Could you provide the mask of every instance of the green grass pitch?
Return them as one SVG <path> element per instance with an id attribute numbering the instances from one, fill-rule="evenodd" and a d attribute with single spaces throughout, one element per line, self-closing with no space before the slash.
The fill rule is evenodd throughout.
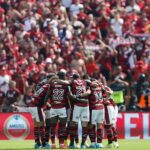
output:
<path id="1" fill-rule="evenodd" d="M 19 141 L 8 141 L 0 140 L 0 150 L 35 150 L 33 149 L 34 143 L 34 141 L 33 140 Z M 118 150 L 150 150 L 150 140 L 119 140 L 120 148 L 119 146 Z M 105 146 L 107 141 L 105 139 L 103 142 L 103 143 Z M 111 148 L 113 150 L 117 148 Z M 108 147 L 107 150 L 110 150 Z M 103 148 L 101 149 L 105 149 L 107 148 Z"/>

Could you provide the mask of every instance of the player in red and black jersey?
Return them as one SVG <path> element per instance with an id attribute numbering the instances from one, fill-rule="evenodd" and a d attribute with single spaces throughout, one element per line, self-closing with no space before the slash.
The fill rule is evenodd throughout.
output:
<path id="1" fill-rule="evenodd" d="M 103 147 L 102 140 L 103 123 L 105 118 L 104 117 L 104 111 L 103 98 L 102 94 L 103 96 L 103 85 L 96 80 L 94 79 L 91 83 L 90 85 L 91 93 L 89 97 L 90 109 L 90 120 L 89 131 L 89 135 L 91 142 L 90 148 L 101 148 Z M 96 139 L 97 139 L 97 143 L 96 144 Z M 97 138 L 96 137 L 97 135 Z"/>
<path id="2" fill-rule="evenodd" d="M 73 80 L 72 78 L 71 85 L 70 83 L 72 94 L 78 99 L 74 99 L 73 104 L 74 102 L 73 114 L 71 127 L 70 125 L 70 135 L 71 137 L 70 148 L 74 148 L 74 138 L 76 141 L 76 147 L 78 148 L 81 146 L 79 145 L 78 144 L 78 138 L 77 140 L 78 134 L 78 125 L 79 119 L 81 120 L 82 130 L 82 137 L 81 148 L 86 148 L 85 143 L 87 136 L 87 127 L 89 120 L 89 105 L 88 96 L 89 96 L 91 92 L 86 83 L 85 80 L 81 79 L 79 74 L 78 73 L 74 73 L 73 76 Z"/>
<path id="3" fill-rule="evenodd" d="M 117 136 L 117 132 L 115 126 L 117 119 L 118 112 L 118 108 L 116 104 L 115 103 L 114 98 L 113 100 L 112 95 L 113 91 L 107 86 L 103 87 L 105 88 L 105 92 L 103 96 L 104 96 L 104 100 L 105 112 L 105 125 L 104 125 L 107 135 L 108 140 L 108 144 L 107 146 L 108 148 L 114 146 L 116 148 L 120 147 L 119 146 Z M 112 144 L 113 141 L 113 146 Z"/>
<path id="4" fill-rule="evenodd" d="M 46 95 L 49 89 L 49 84 L 46 84 L 42 86 L 36 91 L 35 92 L 33 96 L 33 100 L 31 102 L 29 106 L 29 111 L 31 114 L 34 120 L 34 131 L 35 143 L 35 147 L 36 149 L 40 147 L 41 147 L 41 143 L 43 147 L 46 147 L 47 146 L 45 140 L 45 129 L 44 125 L 45 125 L 44 113 L 43 108 L 45 104 L 44 102 L 44 98 Z"/>
<path id="5" fill-rule="evenodd" d="M 52 148 L 55 148 L 55 132 L 58 121 L 59 123 L 58 134 L 59 138 L 60 148 L 66 148 L 66 144 L 65 146 L 64 141 L 66 136 L 66 132 L 67 114 L 67 109 L 66 109 L 68 105 L 69 101 L 68 97 L 70 94 L 69 88 L 68 84 L 62 82 L 56 81 L 54 81 L 51 85 L 49 91 L 50 98 L 49 96 L 51 108 L 50 110 L 51 134 Z M 59 79 L 64 80 L 66 79 L 66 73 L 62 71 L 61 70 L 58 74 Z"/>
<path id="6" fill-rule="evenodd" d="M 56 76 L 52 76 L 47 83 L 42 85 L 34 92 L 32 101 L 31 102 L 29 105 L 29 111 L 31 114 L 34 120 L 34 131 L 35 143 L 35 147 L 36 149 L 41 147 L 41 143 L 43 148 L 50 148 L 50 146 L 47 142 L 46 144 L 45 137 L 45 121 L 43 108 L 44 108 L 46 104 L 45 100 L 45 96 L 46 96 L 49 90 L 51 81 L 56 78 L 54 77 Z"/>

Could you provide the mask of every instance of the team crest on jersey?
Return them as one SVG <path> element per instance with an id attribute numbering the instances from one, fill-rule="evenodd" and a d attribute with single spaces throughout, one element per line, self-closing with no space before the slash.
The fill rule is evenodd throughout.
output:
<path id="1" fill-rule="evenodd" d="M 27 119 L 23 116 L 19 114 L 16 114 L 12 115 L 6 119 L 5 123 L 4 121 L 3 131 L 4 129 L 4 134 L 10 139 L 16 140 L 20 139 L 24 139 L 29 135 L 30 131 L 29 123 Z"/>

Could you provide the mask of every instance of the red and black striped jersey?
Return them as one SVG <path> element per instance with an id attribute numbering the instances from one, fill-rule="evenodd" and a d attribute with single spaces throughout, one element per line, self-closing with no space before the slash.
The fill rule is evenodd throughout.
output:
<path id="1" fill-rule="evenodd" d="M 100 86 L 96 86 L 98 87 L 91 87 L 90 90 L 91 88 L 91 93 L 89 97 L 90 110 L 91 109 L 99 109 L 103 108 L 103 100 L 102 91 L 102 87 Z"/>
<path id="2" fill-rule="evenodd" d="M 29 106 L 44 107 L 45 104 L 44 101 L 46 95 L 49 90 L 50 85 L 48 84 L 46 84 L 42 86 L 36 91 L 35 92 L 33 95 L 33 99 L 30 104 Z"/>
<path id="3" fill-rule="evenodd" d="M 68 96 L 70 93 L 69 89 L 67 84 L 57 83 L 59 82 L 53 82 L 50 87 L 50 103 L 52 108 L 58 108 L 67 107 L 68 105 Z"/>

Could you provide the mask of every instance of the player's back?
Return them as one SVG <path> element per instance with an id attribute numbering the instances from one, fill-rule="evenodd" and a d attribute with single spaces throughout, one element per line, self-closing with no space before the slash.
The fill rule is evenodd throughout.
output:
<path id="1" fill-rule="evenodd" d="M 81 79 L 75 79 L 77 80 L 73 80 L 70 85 L 71 86 L 71 90 L 73 95 L 77 95 L 77 96 L 81 95 L 87 91 L 87 85 L 85 81 Z M 74 104 L 79 105 L 77 106 L 85 107 L 89 105 L 88 100 L 87 103 L 84 103 L 79 101 L 75 101 Z M 87 97 L 81 97 L 87 99 L 89 98 Z"/>
<path id="2" fill-rule="evenodd" d="M 46 105 L 44 103 L 44 99 L 49 89 L 49 84 L 45 84 L 42 86 L 36 91 L 35 92 L 33 95 L 33 100 L 31 102 L 30 106 L 44 107 L 42 106 Z"/>
<path id="3" fill-rule="evenodd" d="M 50 90 L 50 100 L 52 108 L 59 108 L 66 107 L 68 104 L 68 93 L 69 95 L 68 85 L 66 84 L 55 82 L 54 81 L 51 85 Z"/>
<path id="4" fill-rule="evenodd" d="M 75 79 L 77 80 L 73 80 L 71 83 L 71 90 L 74 95 L 78 95 L 83 94 L 86 90 L 86 82 L 84 80 L 80 79 Z"/>

